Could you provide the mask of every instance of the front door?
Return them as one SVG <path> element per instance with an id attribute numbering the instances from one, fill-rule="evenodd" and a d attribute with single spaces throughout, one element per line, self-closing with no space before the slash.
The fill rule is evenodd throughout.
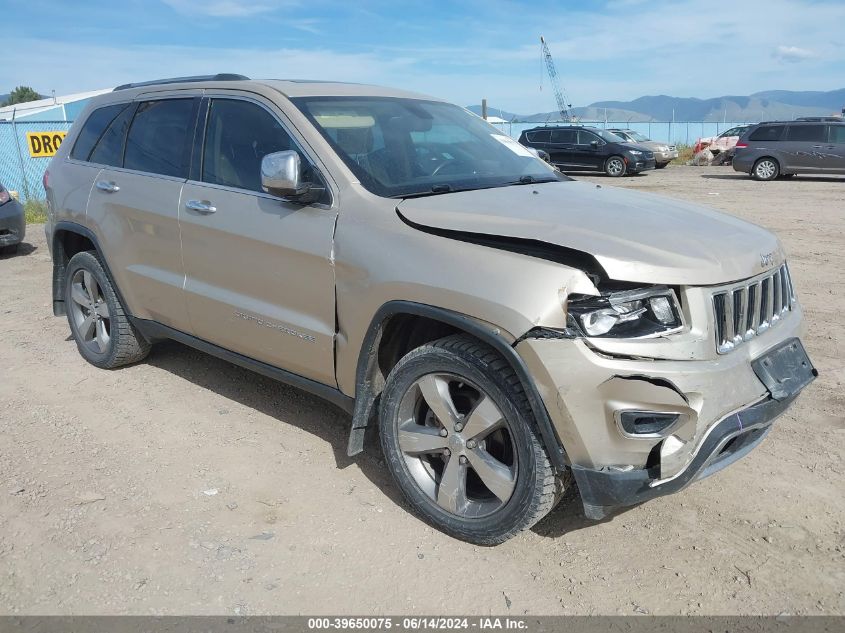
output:
<path id="1" fill-rule="evenodd" d="M 285 150 L 299 150 L 303 165 L 309 166 L 308 180 L 322 178 L 270 105 L 250 99 L 213 96 L 205 101 L 200 115 L 206 121 L 205 130 L 199 129 L 190 179 L 183 188 L 179 210 L 185 273 L 185 295 L 194 335 L 224 348 L 329 385 L 336 385 L 334 367 L 335 313 L 335 282 L 333 256 L 333 235 L 337 214 L 327 190 L 325 199 L 309 205 L 286 201 L 262 192 L 260 176 L 261 158 L 267 154 Z"/>
<path id="2" fill-rule="evenodd" d="M 845 125 L 841 124 L 830 124 L 828 127 L 828 141 L 825 147 L 825 151 L 827 155 L 827 159 L 824 167 L 825 171 L 834 171 L 841 174 L 845 172 Z"/>
<path id="3" fill-rule="evenodd" d="M 601 148 L 606 142 L 597 135 L 587 130 L 578 130 L 578 140 L 575 151 L 578 163 L 590 169 L 600 169 L 603 167 L 604 157 L 601 152 Z"/>

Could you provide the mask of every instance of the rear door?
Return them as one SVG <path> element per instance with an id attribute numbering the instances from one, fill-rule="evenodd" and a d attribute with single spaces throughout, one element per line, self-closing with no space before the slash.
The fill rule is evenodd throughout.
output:
<path id="1" fill-rule="evenodd" d="M 549 152 L 552 163 L 567 167 L 578 167 L 582 166 L 577 162 L 576 152 L 577 136 L 577 130 L 569 128 L 560 128 L 551 130 L 551 134 L 548 152 Z"/>
<path id="2" fill-rule="evenodd" d="M 827 125 L 823 123 L 815 123 L 811 124 L 791 124 L 787 127 L 782 145 L 783 159 L 781 166 L 781 173 L 822 171 L 829 165 L 825 153 L 825 147 L 827 143 Z"/>
<path id="3" fill-rule="evenodd" d="M 90 157 L 91 162 L 103 165 L 92 190 L 88 210 L 89 218 L 96 230 L 107 261 L 131 314 L 140 318 L 153 320 L 189 333 L 190 325 L 182 289 L 184 280 L 178 220 L 178 207 L 182 186 L 186 180 L 194 120 L 199 103 L 198 93 L 180 91 L 175 94 L 165 94 L 141 98 L 117 117 L 99 140 Z"/>
<path id="4" fill-rule="evenodd" d="M 248 93 L 230 92 L 209 95 L 203 101 L 198 132 L 193 156 L 191 178 L 184 187 L 179 208 L 184 262 L 186 274 L 185 295 L 195 335 L 223 348 L 329 385 L 336 385 L 334 366 L 335 314 L 335 290 L 333 239 L 337 212 L 327 187 L 325 196 L 317 202 L 306 205 L 269 195 L 261 189 L 260 167 L 263 156 L 277 151 L 296 150 L 305 166 L 317 164 L 277 106 Z M 328 185 L 316 168 L 310 167 L 305 178 Z"/>
<path id="5" fill-rule="evenodd" d="M 827 171 L 833 171 L 837 173 L 845 173 L 845 124 L 834 124 L 828 125 L 828 142 L 826 147 L 827 159 L 825 169 Z"/>

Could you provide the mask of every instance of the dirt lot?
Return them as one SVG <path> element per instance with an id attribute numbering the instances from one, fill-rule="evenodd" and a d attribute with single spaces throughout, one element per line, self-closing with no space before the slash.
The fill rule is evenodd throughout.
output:
<path id="1" fill-rule="evenodd" d="M 174 343 L 159 345 L 144 364 L 110 372 L 96 370 L 78 356 L 65 320 L 50 315 L 50 261 L 41 226 L 32 226 L 21 254 L 0 261 L 0 614 L 298 613 L 725 614 L 845 613 L 845 503 L 843 496 L 845 341 L 845 179 L 800 178 L 759 184 L 726 168 L 673 167 L 618 182 L 595 176 L 592 181 L 658 192 L 723 209 L 777 231 L 790 253 L 791 267 L 809 321 L 805 344 L 822 375 L 755 452 L 731 468 L 676 495 L 650 502 L 599 525 L 586 521 L 577 506 L 560 507 L 531 531 L 497 548 L 473 547 L 440 534 L 410 515 L 387 474 L 376 445 L 355 461 L 345 457 L 348 417 L 318 399 Z"/>

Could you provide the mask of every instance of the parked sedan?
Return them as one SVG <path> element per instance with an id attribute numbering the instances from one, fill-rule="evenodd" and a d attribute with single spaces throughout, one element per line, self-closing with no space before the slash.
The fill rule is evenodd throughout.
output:
<path id="1" fill-rule="evenodd" d="M 609 129 L 608 131 L 631 143 L 635 143 L 647 147 L 653 151 L 655 159 L 655 167 L 659 169 L 663 168 L 679 155 L 676 146 L 667 142 L 661 142 L 652 140 L 640 133 L 630 129 Z"/>
<path id="2" fill-rule="evenodd" d="M 551 163 L 562 171 L 604 171 L 608 176 L 615 177 L 638 173 L 655 168 L 654 153 L 647 147 L 627 142 L 622 138 L 603 129 L 580 126 L 561 126 L 559 127 L 538 127 L 522 132 L 519 141 L 523 146 L 548 152 Z"/>
<path id="3" fill-rule="evenodd" d="M 25 215 L 23 207 L 1 183 L 0 186 L 0 254 L 16 253 L 19 244 L 25 236 Z"/>

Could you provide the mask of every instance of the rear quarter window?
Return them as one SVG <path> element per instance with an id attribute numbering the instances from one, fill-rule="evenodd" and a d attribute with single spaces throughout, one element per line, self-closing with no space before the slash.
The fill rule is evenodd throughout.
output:
<path id="1" fill-rule="evenodd" d="M 95 109 L 85 122 L 70 153 L 70 157 L 75 160 L 88 161 L 94 148 L 107 128 L 118 115 L 130 105 L 126 103 L 105 106 Z"/>
<path id="2" fill-rule="evenodd" d="M 845 125 L 831 125 L 829 129 L 829 142 L 832 143 L 845 144 Z"/>
<path id="3" fill-rule="evenodd" d="M 753 141 L 776 141 L 780 140 L 783 132 L 784 126 L 780 125 L 763 125 L 754 130 L 750 135 L 748 140 Z"/>
<path id="4" fill-rule="evenodd" d="M 133 108 L 127 107 L 117 115 L 101 136 L 89 158 L 90 162 L 103 165 L 120 167 L 122 164 L 125 138 L 132 118 Z"/>
<path id="5" fill-rule="evenodd" d="M 526 134 L 526 138 L 529 142 L 536 143 L 546 143 L 550 142 L 550 131 L 546 130 L 539 130 L 541 131 L 527 132 Z"/>

